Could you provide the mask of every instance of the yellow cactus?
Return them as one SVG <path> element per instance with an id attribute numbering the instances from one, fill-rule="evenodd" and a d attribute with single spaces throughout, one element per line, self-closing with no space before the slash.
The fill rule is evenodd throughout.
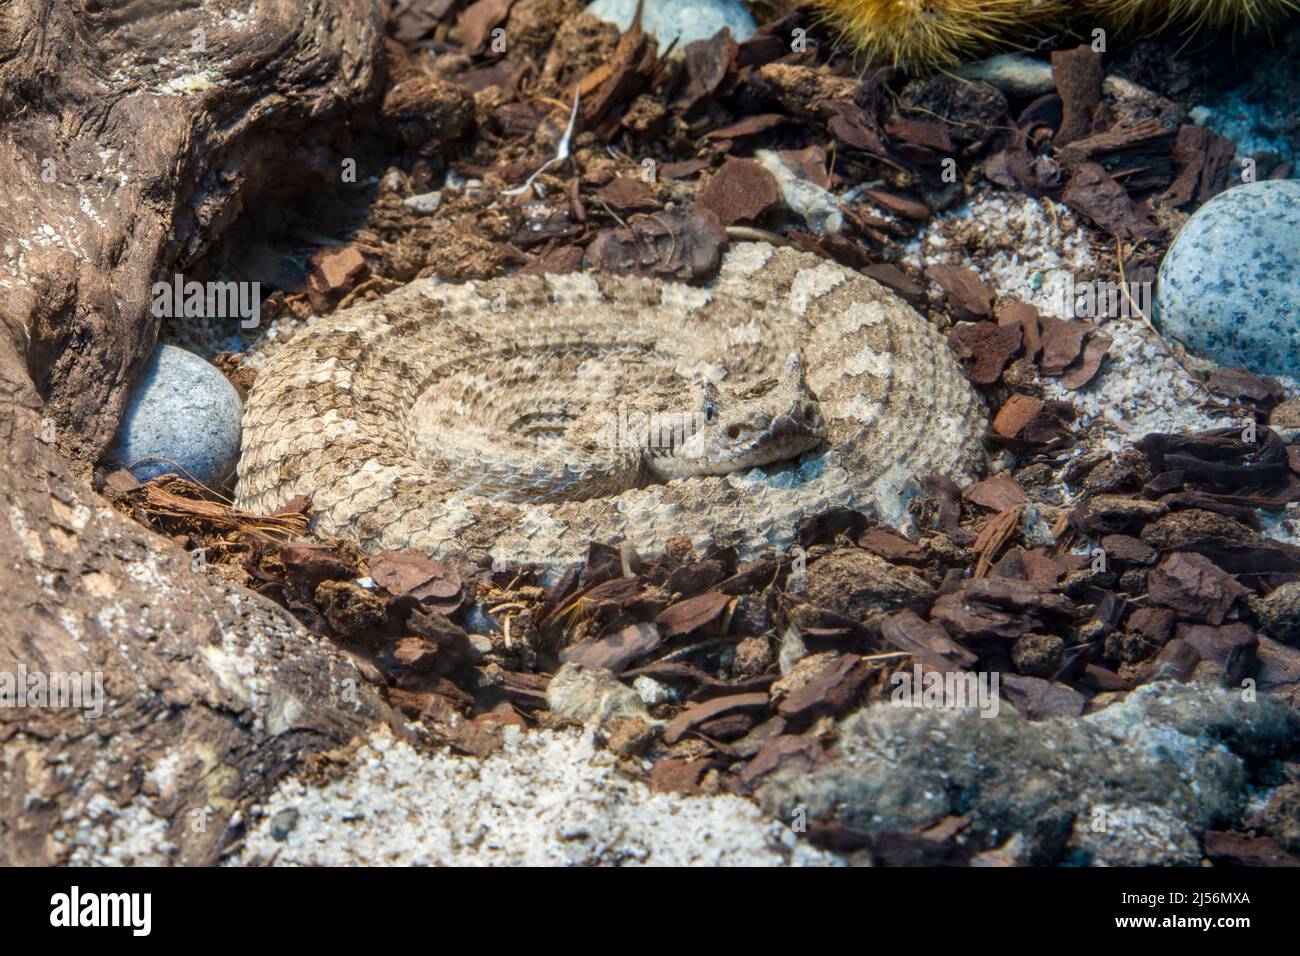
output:
<path id="1" fill-rule="evenodd" d="M 1115 27 L 1159 30 L 1168 26 L 1180 26 L 1187 29 L 1209 28 L 1218 29 L 1230 27 L 1240 29 L 1275 22 L 1300 8 L 1298 0 L 1087 0 L 1085 10 Z"/>
<path id="2" fill-rule="evenodd" d="M 909 69 L 954 65 L 979 52 L 1008 45 L 1023 45 L 1033 37 L 1035 28 L 1063 22 L 1070 5 L 1062 0 L 810 0 L 810 5 L 859 55 Z"/>
<path id="3" fill-rule="evenodd" d="M 997 47 L 1025 47 L 1036 37 L 1091 18 L 1113 29 L 1157 31 L 1173 24 L 1187 28 L 1245 28 L 1276 21 L 1300 9 L 1300 0 L 1084 0 L 1071 3 L 1066 0 L 806 0 L 821 21 L 828 23 L 856 53 L 866 58 L 913 70 L 951 66 Z"/>

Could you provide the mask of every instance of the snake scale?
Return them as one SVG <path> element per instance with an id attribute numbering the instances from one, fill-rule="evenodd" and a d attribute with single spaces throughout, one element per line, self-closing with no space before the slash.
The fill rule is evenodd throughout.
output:
<path id="1" fill-rule="evenodd" d="M 696 545 L 735 545 L 743 558 L 791 544 L 799 520 L 836 506 L 871 510 L 898 524 L 912 479 L 933 472 L 961 478 L 982 469 L 985 410 L 938 331 L 893 293 L 857 272 L 793 249 L 748 242 L 731 247 L 715 280 L 701 289 L 649 279 L 586 273 L 448 285 L 425 279 L 315 322 L 295 335 L 258 374 L 245 411 L 236 504 L 265 513 L 302 494 L 313 499 L 313 530 L 354 540 L 366 549 L 415 548 L 435 556 L 458 550 L 503 563 L 537 563 L 552 574 L 585 556 L 589 541 L 629 542 L 642 557 L 661 553 L 670 536 L 685 534 Z"/>

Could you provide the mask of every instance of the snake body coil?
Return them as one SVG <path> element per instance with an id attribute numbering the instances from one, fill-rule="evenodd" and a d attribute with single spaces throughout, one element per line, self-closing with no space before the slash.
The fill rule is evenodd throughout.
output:
<path id="1" fill-rule="evenodd" d="M 269 512 L 299 494 L 312 497 L 314 530 L 355 540 L 368 549 L 414 547 L 436 556 L 458 550 L 504 562 L 536 562 L 553 572 L 584 557 L 589 540 L 628 541 L 643 557 L 661 552 L 672 535 L 737 546 L 743 557 L 792 543 L 796 522 L 834 506 L 879 510 L 894 523 L 902 518 L 906 487 L 914 477 L 933 472 L 960 477 L 980 470 L 985 411 L 940 334 L 898 297 L 862 275 L 804 253 L 745 243 L 728 252 L 719 277 L 707 288 L 589 274 L 510 278 L 460 286 L 418 282 L 309 326 L 272 357 L 254 385 L 245 413 L 237 504 L 247 510 Z"/>

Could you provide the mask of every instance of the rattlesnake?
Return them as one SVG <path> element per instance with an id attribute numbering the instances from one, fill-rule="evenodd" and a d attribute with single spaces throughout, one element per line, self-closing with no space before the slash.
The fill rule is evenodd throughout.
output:
<path id="1" fill-rule="evenodd" d="M 236 504 L 251 511 L 271 511 L 298 494 L 312 497 L 314 530 L 353 539 L 368 549 L 414 547 L 436 556 L 457 550 L 503 562 L 538 562 L 551 574 L 585 556 L 589 541 L 628 542 L 642 557 L 662 552 L 670 536 L 685 534 L 696 544 L 735 544 L 743 558 L 791 544 L 798 521 L 835 506 L 874 510 L 898 524 L 910 481 L 922 474 L 970 475 L 981 468 L 985 410 L 940 334 L 897 296 L 860 274 L 794 249 L 747 243 L 731 247 L 715 280 L 705 288 L 587 273 L 540 277 L 519 276 L 457 286 L 421 280 L 307 326 L 270 359 L 253 386 L 245 412 Z M 643 451 L 647 411 L 656 411 L 667 435 L 657 453 Z"/>

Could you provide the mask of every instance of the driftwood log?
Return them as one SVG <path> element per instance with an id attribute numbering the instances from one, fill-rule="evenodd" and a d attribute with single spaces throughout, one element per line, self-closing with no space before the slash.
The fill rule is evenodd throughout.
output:
<path id="1" fill-rule="evenodd" d="M 0 0 L 0 580 L 0 693 L 6 677 L 97 675 L 105 693 L 102 716 L 84 707 L 0 706 L 0 865 L 162 859 L 180 863 L 213 863 L 238 836 L 240 814 L 309 753 L 342 745 L 388 712 L 348 662 L 332 654 L 278 607 L 245 590 L 217 585 L 195 570 L 183 549 L 113 511 L 86 483 L 92 466 L 116 431 L 130 383 L 156 342 L 159 321 L 150 312 L 150 283 L 200 258 L 249 205 L 273 189 L 337 174 L 349 135 L 380 93 L 383 9 L 373 0 Z"/>

